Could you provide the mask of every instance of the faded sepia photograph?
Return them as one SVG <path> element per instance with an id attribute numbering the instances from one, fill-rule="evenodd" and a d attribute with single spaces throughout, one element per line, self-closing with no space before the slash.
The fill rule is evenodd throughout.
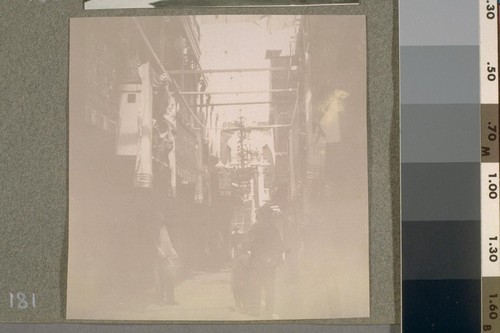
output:
<path id="1" fill-rule="evenodd" d="M 69 130 L 69 235 L 66 319 L 101 320 L 232 321 L 351 318 L 370 317 L 367 128 L 366 25 L 364 16 L 339 16 L 206 15 L 200 16 L 72 18 L 70 27 Z"/>

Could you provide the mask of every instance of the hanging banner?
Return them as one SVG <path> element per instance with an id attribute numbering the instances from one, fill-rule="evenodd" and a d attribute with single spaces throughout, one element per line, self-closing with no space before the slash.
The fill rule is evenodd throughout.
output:
<path id="1" fill-rule="evenodd" d="M 116 146 L 116 154 L 122 156 L 136 156 L 138 151 L 139 125 L 139 111 L 142 106 L 141 91 L 141 85 L 137 84 L 127 84 L 121 86 L 121 91 L 119 113 L 119 119 Z"/>
<path id="2" fill-rule="evenodd" d="M 152 168 L 152 134 L 153 120 L 152 113 L 153 91 L 151 80 L 151 73 L 149 63 L 141 65 L 138 69 L 142 84 L 141 94 L 142 102 L 140 106 L 138 123 L 139 129 L 139 135 L 138 148 L 136 160 L 135 177 L 134 186 L 142 188 L 151 188 L 153 175 Z"/>

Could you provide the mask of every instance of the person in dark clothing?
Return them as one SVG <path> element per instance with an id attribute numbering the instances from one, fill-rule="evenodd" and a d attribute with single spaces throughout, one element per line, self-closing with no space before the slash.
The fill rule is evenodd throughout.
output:
<path id="1" fill-rule="evenodd" d="M 264 314 L 267 316 L 273 316 L 275 287 L 275 279 L 276 269 L 281 261 L 284 250 L 284 246 L 282 240 L 280 232 L 273 222 L 273 209 L 269 206 L 265 205 L 258 211 L 257 220 L 250 231 L 250 252 L 251 250 L 250 263 L 251 279 L 253 286 L 251 294 L 252 298 L 250 305 L 250 314 L 260 316 L 260 306 L 262 299 L 262 293 L 264 293 L 265 310 Z"/>

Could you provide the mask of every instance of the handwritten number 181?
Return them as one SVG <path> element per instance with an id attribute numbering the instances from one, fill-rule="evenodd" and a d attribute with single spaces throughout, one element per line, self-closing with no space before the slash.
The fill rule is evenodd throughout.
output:
<path id="1" fill-rule="evenodd" d="M 10 307 L 12 308 L 16 308 L 22 310 L 29 308 L 29 307 L 36 308 L 36 296 L 34 292 L 30 295 L 26 295 L 25 293 L 21 292 L 17 292 L 16 294 L 10 293 L 9 292 L 10 300 Z"/>

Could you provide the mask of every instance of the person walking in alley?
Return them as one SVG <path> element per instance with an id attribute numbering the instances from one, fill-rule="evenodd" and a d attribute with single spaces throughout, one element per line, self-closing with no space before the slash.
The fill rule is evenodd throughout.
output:
<path id="1" fill-rule="evenodd" d="M 168 232 L 166 226 L 162 224 L 160 228 L 160 232 L 158 241 L 156 245 L 158 261 L 157 262 L 157 267 L 159 278 L 159 296 L 161 297 L 161 301 L 167 304 L 172 305 L 176 304 L 175 293 L 174 293 L 178 267 L 179 265 L 179 257 L 173 246 Z"/>
<path id="2" fill-rule="evenodd" d="M 250 292 L 251 298 L 249 310 L 251 315 L 260 316 L 260 307 L 262 299 L 262 293 L 264 293 L 265 308 L 264 313 L 265 316 L 274 317 L 273 311 L 274 307 L 275 281 L 276 269 L 281 261 L 284 250 L 284 246 L 279 229 L 275 225 L 273 219 L 273 210 L 269 205 L 265 205 L 257 212 L 257 221 L 252 227 L 250 231 L 250 272 L 252 287 Z"/>
<path id="3" fill-rule="evenodd" d="M 243 312 L 247 311 L 249 298 L 250 286 L 250 253 L 247 242 L 240 242 L 236 247 L 233 258 L 233 263 L 231 279 L 231 284 L 236 310 Z"/>
<path id="4" fill-rule="evenodd" d="M 206 269 L 213 272 L 217 271 L 221 268 L 223 257 L 224 239 L 220 231 L 213 229 L 208 229 L 206 237 L 204 247 L 205 261 Z"/>

